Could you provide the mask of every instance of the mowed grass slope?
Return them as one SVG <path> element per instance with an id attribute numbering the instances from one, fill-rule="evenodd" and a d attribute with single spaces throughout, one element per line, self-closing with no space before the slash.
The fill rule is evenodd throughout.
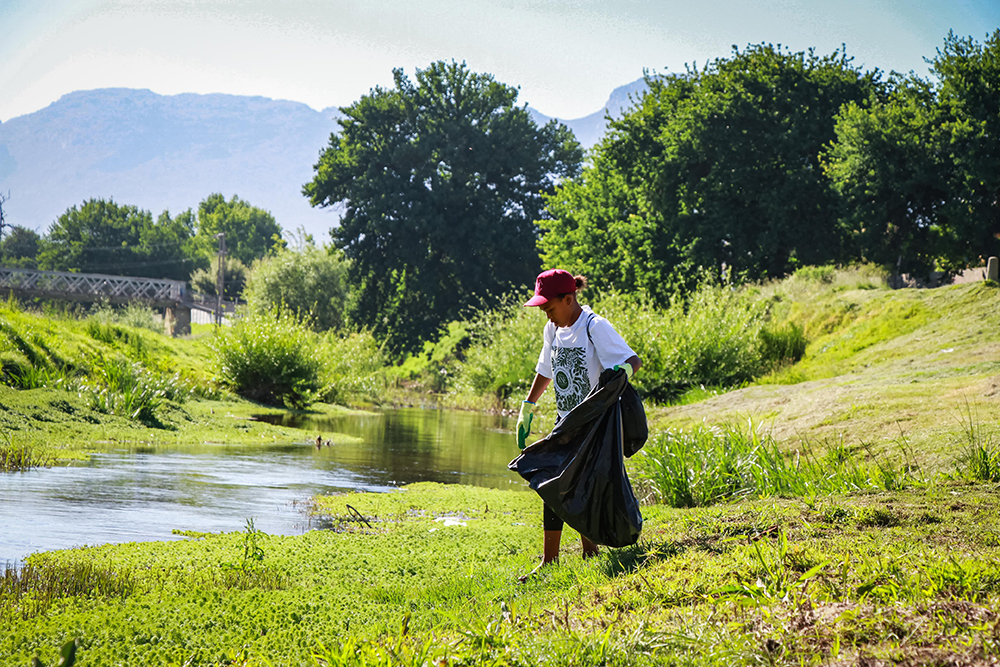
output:
<path id="1" fill-rule="evenodd" d="M 946 471 L 968 442 L 969 423 L 991 435 L 1000 421 L 1000 291 L 993 283 L 974 283 L 929 290 L 888 290 L 860 277 L 838 288 L 837 283 L 804 284 L 794 279 L 762 289 L 762 297 L 773 299 L 775 315 L 803 328 L 810 342 L 802 360 L 769 375 L 754 385 L 712 397 L 699 403 L 651 410 L 654 426 L 683 428 L 703 423 L 745 422 L 749 417 L 766 424 L 776 438 L 791 447 L 803 440 L 822 448 L 834 445 L 867 445 L 877 452 L 909 450 L 920 465 L 930 472 Z"/>

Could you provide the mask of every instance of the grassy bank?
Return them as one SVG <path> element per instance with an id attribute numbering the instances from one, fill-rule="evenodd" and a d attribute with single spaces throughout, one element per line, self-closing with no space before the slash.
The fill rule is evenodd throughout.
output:
<path id="1" fill-rule="evenodd" d="M 187 542 L 119 545 L 33 556 L 31 573 L 7 571 L 0 589 L 0 611 L 6 631 L 0 639 L 2 664 L 27 664 L 35 653 L 51 663 L 61 643 L 77 638 L 81 664 L 397 665 L 450 664 L 538 665 L 755 664 L 918 664 L 984 664 L 1000 656 L 996 629 L 1000 620 L 1000 535 L 992 519 L 1000 508 L 1000 486 L 946 482 L 911 490 L 802 500 L 765 499 L 691 510 L 646 506 L 644 540 L 635 548 L 604 552 L 597 560 L 581 561 L 578 543 L 568 530 L 563 562 L 524 585 L 517 578 L 538 559 L 540 511 L 530 494 L 423 484 L 392 494 L 355 494 L 319 499 L 320 509 L 330 517 L 331 529 L 290 538 L 241 533 L 192 536 Z"/>
<path id="2" fill-rule="evenodd" d="M 80 457 L 102 447 L 136 444 L 162 445 L 246 443 L 301 440 L 302 432 L 253 420 L 252 416 L 287 412 L 246 400 L 222 388 L 216 380 L 217 365 L 212 352 L 213 328 L 195 325 L 195 335 L 174 339 L 156 330 L 156 321 L 144 321 L 133 311 L 128 319 L 103 310 L 83 318 L 28 311 L 11 302 L 0 303 L 0 453 L 0 469 L 17 469 Z M 308 408 L 309 412 L 323 414 L 343 412 L 346 408 L 317 402 Z"/>
<path id="3" fill-rule="evenodd" d="M 949 470 L 955 456 L 965 448 L 971 428 L 984 442 L 1000 442 L 1000 343 L 992 333 L 1000 327 L 1000 290 L 996 284 L 977 283 L 926 290 L 885 290 L 863 282 L 831 282 L 791 279 L 762 290 L 761 297 L 775 302 L 776 317 L 801 327 L 809 341 L 802 360 L 771 373 L 754 384 L 736 390 L 706 395 L 702 401 L 650 411 L 654 427 L 689 429 L 701 424 L 745 423 L 749 417 L 762 424 L 791 452 L 802 443 L 820 451 L 839 446 L 896 456 L 911 452 L 915 464 L 930 473 Z"/>

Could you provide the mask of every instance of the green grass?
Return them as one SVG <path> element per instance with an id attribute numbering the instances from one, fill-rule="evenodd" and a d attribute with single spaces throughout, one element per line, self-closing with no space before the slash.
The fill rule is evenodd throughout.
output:
<path id="1" fill-rule="evenodd" d="M 67 640 L 78 639 L 81 664 L 415 665 L 436 664 L 595 665 L 691 664 L 695 665 L 814 664 L 875 658 L 925 662 L 932 657 L 979 662 L 1000 657 L 993 629 L 1000 619 L 1000 534 L 991 519 L 1000 509 L 1000 489 L 995 485 L 944 481 L 911 489 L 799 500 L 757 499 L 693 509 L 646 506 L 644 538 L 635 548 L 603 551 L 597 559 L 582 561 L 577 540 L 565 535 L 563 562 L 523 585 L 515 577 L 534 566 L 540 550 L 540 507 L 532 494 L 425 483 L 391 494 L 352 494 L 317 499 L 318 509 L 329 517 L 331 529 L 293 537 L 256 535 L 261 557 L 252 567 L 268 568 L 275 578 L 236 582 L 226 576 L 247 559 L 247 532 L 198 536 L 183 542 L 130 544 L 34 555 L 28 564 L 37 571 L 56 573 L 61 585 L 33 584 L 49 596 L 44 613 L 20 615 L 9 594 L 0 595 L 0 613 L 9 631 L 0 636 L 0 663 L 25 665 L 35 653 L 50 663 Z M 444 517 L 458 518 L 466 525 L 445 525 Z M 128 582 L 117 588 L 101 581 Z"/>
<path id="2" fill-rule="evenodd" d="M 835 272 L 829 284 L 792 279 L 760 289 L 761 298 L 772 300 L 774 322 L 799 326 L 809 342 L 802 359 L 735 391 L 703 396 L 705 400 L 648 411 L 655 426 L 688 429 L 703 424 L 743 423 L 749 416 L 765 424 L 787 454 L 799 441 L 840 443 L 853 448 L 865 443 L 876 452 L 896 452 L 901 438 L 908 442 L 917 466 L 931 473 L 949 470 L 967 442 L 966 411 L 972 409 L 985 437 L 995 437 L 1000 423 L 1000 347 L 989 333 L 1000 327 L 1000 292 L 990 284 L 976 283 L 929 290 L 889 290 L 884 288 L 856 289 L 866 279 L 860 270 Z"/>
<path id="3" fill-rule="evenodd" d="M 902 462 L 883 456 L 867 456 L 866 447 L 856 451 L 843 446 L 820 447 L 804 441 L 797 444 L 793 453 L 786 452 L 769 433 L 751 420 L 744 425 L 700 426 L 689 431 L 669 430 L 655 434 L 637 456 L 636 463 L 642 475 L 649 483 L 658 501 L 674 507 L 690 507 L 705 506 L 745 497 L 781 496 L 786 497 L 805 497 L 875 490 L 895 490 L 924 482 L 915 473 L 909 461 L 909 452 L 905 451 Z"/>

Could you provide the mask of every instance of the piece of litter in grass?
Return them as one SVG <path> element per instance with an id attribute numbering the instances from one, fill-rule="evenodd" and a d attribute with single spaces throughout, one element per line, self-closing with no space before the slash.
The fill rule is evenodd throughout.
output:
<path id="1" fill-rule="evenodd" d="M 941 353 L 949 353 L 954 352 L 954 348 L 948 348 L 947 349 L 943 349 L 942 348 Z"/>
<path id="2" fill-rule="evenodd" d="M 467 522 L 458 519 L 454 517 L 440 517 L 433 520 L 441 523 L 446 527 L 457 526 L 467 526 Z"/>

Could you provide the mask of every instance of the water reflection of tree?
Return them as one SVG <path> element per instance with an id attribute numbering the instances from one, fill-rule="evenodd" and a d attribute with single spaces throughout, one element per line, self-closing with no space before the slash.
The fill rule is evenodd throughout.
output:
<path id="1" fill-rule="evenodd" d="M 327 423 L 328 427 L 336 426 L 336 430 L 362 439 L 364 444 L 332 447 L 329 456 L 339 464 L 369 476 L 372 471 L 380 471 L 381 481 L 402 484 L 423 480 L 509 487 L 506 465 L 516 453 L 512 437 L 503 431 L 507 425 L 504 417 L 466 412 L 414 409 L 390 410 L 377 416 L 354 416 Z M 319 422 L 313 424 L 317 433 L 322 432 L 322 426 Z"/>

